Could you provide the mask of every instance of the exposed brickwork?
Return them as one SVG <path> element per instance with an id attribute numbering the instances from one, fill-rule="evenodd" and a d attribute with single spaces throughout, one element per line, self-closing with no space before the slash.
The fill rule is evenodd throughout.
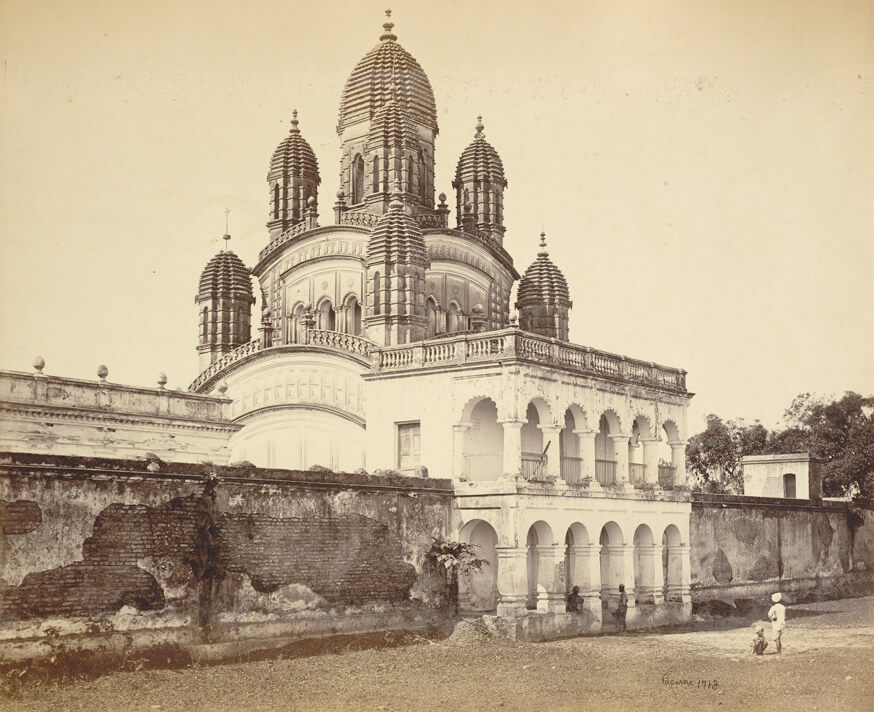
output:
<path id="1" fill-rule="evenodd" d="M 19 500 L 8 502 L 0 499 L 0 533 L 7 535 L 22 535 L 32 531 L 42 523 L 42 513 L 37 503 L 33 501 Z"/>
<path id="2" fill-rule="evenodd" d="M 220 550 L 223 562 L 229 571 L 247 573 L 256 591 L 271 592 L 283 585 L 294 583 L 305 585 L 326 599 L 329 603 L 358 604 L 373 600 L 395 601 L 407 598 L 410 588 L 416 579 L 415 568 L 402 559 L 400 542 L 390 538 L 388 527 L 372 519 L 359 515 L 346 515 L 335 518 L 277 518 L 251 515 L 223 515 L 219 525 Z"/>

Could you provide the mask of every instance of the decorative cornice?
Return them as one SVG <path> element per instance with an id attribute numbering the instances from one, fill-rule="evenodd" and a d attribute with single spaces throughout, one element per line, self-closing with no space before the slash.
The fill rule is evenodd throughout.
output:
<path id="1" fill-rule="evenodd" d="M 271 405 L 249 411 L 235 419 L 234 422 L 239 424 L 244 425 L 253 419 L 265 414 L 282 411 L 293 410 L 315 411 L 322 412 L 340 417 L 366 430 L 366 422 L 364 418 L 335 407 L 323 404 L 304 402 L 299 403 Z"/>

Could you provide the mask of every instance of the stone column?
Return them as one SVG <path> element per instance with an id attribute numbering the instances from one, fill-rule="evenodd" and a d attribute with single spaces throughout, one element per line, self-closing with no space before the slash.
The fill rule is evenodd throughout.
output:
<path id="1" fill-rule="evenodd" d="M 453 477 L 457 479 L 468 479 L 471 473 L 466 472 L 465 453 L 465 447 L 466 433 L 470 426 L 469 424 L 463 423 L 453 425 Z"/>
<path id="2" fill-rule="evenodd" d="M 586 608 L 597 612 L 600 617 L 601 603 L 600 595 L 601 591 L 600 544 L 587 544 L 585 545 L 576 545 L 571 547 L 571 562 L 574 572 L 574 583 L 580 586 L 581 592 Z"/>
<path id="3" fill-rule="evenodd" d="M 497 556 L 497 586 L 498 592 L 497 615 L 503 617 L 509 617 L 513 618 L 525 614 L 526 610 L 527 588 L 527 548 L 505 547 L 497 546 L 496 550 Z"/>
<path id="4" fill-rule="evenodd" d="M 634 546 L 630 544 L 620 544 L 618 545 L 608 545 L 607 549 L 609 553 L 610 563 L 609 598 L 611 607 L 618 600 L 618 584 L 624 584 L 629 608 L 634 607 Z"/>
<path id="5" fill-rule="evenodd" d="M 674 483 L 675 486 L 687 486 L 685 459 L 686 442 L 680 441 L 678 442 L 670 442 L 672 457 L 672 464 L 675 468 Z"/>
<path id="6" fill-rule="evenodd" d="M 578 439 L 579 456 L 581 459 L 581 470 L 580 474 L 582 479 L 590 479 L 590 489 L 601 488 L 595 476 L 595 439 L 598 432 L 587 430 L 575 430 L 573 431 Z"/>
<path id="7" fill-rule="evenodd" d="M 649 438 L 645 439 L 641 439 L 643 446 L 643 461 L 646 467 L 645 474 L 645 482 L 649 483 L 658 484 L 658 444 L 660 440 L 656 438 Z"/>
<path id="8" fill-rule="evenodd" d="M 560 466 L 561 459 L 559 434 L 561 429 L 553 426 L 542 426 L 538 426 L 542 433 L 545 448 L 547 443 L 549 443 L 549 447 L 547 451 L 547 460 L 545 474 L 551 478 L 560 479 Z"/>
<path id="9" fill-rule="evenodd" d="M 621 487 L 627 486 L 629 479 L 628 456 L 628 446 L 630 437 L 624 434 L 608 435 L 611 442 L 613 451 L 613 459 L 616 463 L 616 483 Z"/>
<path id="10" fill-rule="evenodd" d="M 563 571 L 564 545 L 553 544 L 555 545 L 537 545 L 535 549 L 538 557 L 537 606 L 538 611 L 545 612 L 561 612 L 565 610 L 565 579 Z"/>
<path id="11" fill-rule="evenodd" d="M 674 580 L 667 588 L 667 594 L 669 598 L 679 598 L 684 603 L 691 603 L 690 548 L 688 544 L 668 545 L 668 561 L 669 573 L 674 572 Z M 679 582 L 675 581 L 678 574 Z"/>
<path id="12" fill-rule="evenodd" d="M 651 559 L 654 573 L 653 578 L 653 588 L 652 593 L 654 602 L 656 605 L 664 603 L 664 577 L 662 557 L 662 550 L 663 548 L 661 544 L 655 544 L 649 547 L 648 555 Z"/>
<path id="13" fill-rule="evenodd" d="M 521 438 L 521 430 L 526 421 L 519 420 L 507 420 L 500 421 L 503 428 L 503 473 L 506 478 L 514 479 L 521 471 L 521 455 L 522 451 Z"/>

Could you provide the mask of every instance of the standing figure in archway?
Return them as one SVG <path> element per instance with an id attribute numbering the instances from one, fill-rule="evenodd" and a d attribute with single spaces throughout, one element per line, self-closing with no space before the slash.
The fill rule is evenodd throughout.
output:
<path id="1" fill-rule="evenodd" d="M 613 612 L 613 616 L 616 618 L 617 624 L 623 633 L 626 629 L 626 617 L 628 605 L 627 604 L 627 597 L 624 584 L 619 584 L 619 599 L 617 609 Z"/>

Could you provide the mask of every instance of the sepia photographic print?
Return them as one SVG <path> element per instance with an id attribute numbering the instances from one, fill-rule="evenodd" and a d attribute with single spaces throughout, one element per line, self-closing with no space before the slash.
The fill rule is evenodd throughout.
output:
<path id="1" fill-rule="evenodd" d="M 869 0 L 673 0 L 404 3 L 193 0 L 0 0 L 0 710 L 236 711 L 874 710 L 870 676 L 874 655 L 874 6 Z"/>

